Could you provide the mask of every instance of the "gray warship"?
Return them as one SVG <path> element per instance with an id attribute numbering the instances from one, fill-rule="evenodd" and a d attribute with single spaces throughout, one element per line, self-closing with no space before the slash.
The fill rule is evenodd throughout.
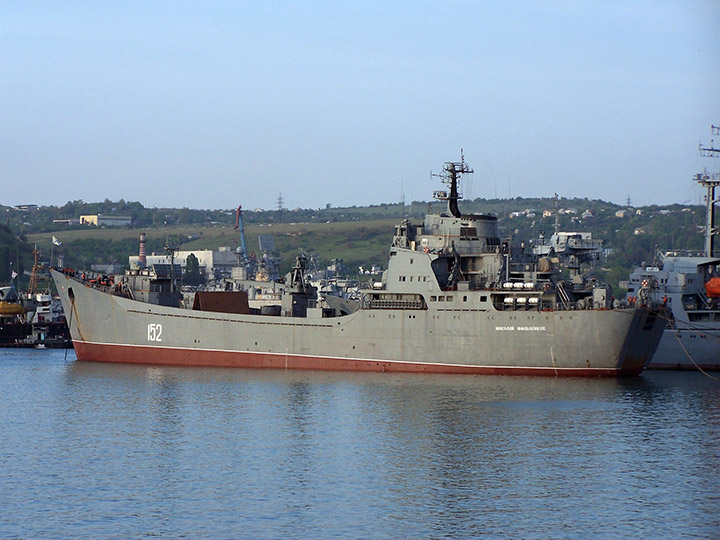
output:
<path id="1" fill-rule="evenodd" d="M 708 291 L 707 285 L 720 274 L 720 257 L 710 257 L 703 251 L 658 251 L 651 266 L 637 267 L 629 277 L 628 295 L 643 301 L 666 302 L 671 316 L 655 355 L 649 365 L 648 369 L 720 370 L 720 296 L 713 290 Z"/>
<path id="2" fill-rule="evenodd" d="M 671 316 L 659 346 L 648 368 L 655 369 L 704 370 L 720 370 L 720 248 L 718 244 L 717 203 L 716 190 L 720 184 L 720 175 L 703 172 L 695 175 L 695 181 L 707 190 L 704 249 L 696 251 L 658 250 L 651 266 L 644 265 L 636 268 L 630 276 L 628 284 L 628 296 L 643 302 L 662 302 L 667 304 Z M 701 145 L 700 150 L 708 156 L 720 157 L 720 150 L 713 147 L 706 148 Z M 720 135 L 720 127 L 712 126 L 714 132 Z"/>
<path id="3" fill-rule="evenodd" d="M 666 322 L 665 306 L 651 303 L 615 309 L 607 287 L 562 282 L 550 258 L 517 256 L 509 242 L 500 240 L 497 216 L 481 214 L 462 214 L 459 208 L 461 177 L 472 171 L 463 160 L 445 163 L 441 177 L 446 189 L 434 192 L 434 198 L 447 202 L 447 212 L 427 215 L 419 224 L 406 219 L 395 227 L 387 267 L 380 280 L 361 292 L 357 301 L 320 293 L 306 280 L 304 259 L 300 256 L 286 277 L 280 303 L 254 310 L 243 291 L 215 292 L 196 295 L 192 309 L 185 309 L 176 285 L 177 270 L 158 265 L 115 276 L 92 276 L 69 269 L 51 271 L 64 307 L 78 360 L 168 365 L 399 372 L 608 377 L 640 374 L 649 362 L 662 337 Z"/>

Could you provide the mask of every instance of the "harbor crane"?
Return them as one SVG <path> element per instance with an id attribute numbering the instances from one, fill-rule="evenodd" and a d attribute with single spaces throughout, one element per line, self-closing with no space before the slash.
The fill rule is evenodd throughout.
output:
<path id="1" fill-rule="evenodd" d="M 243 213 L 241 205 L 238 205 L 236 213 L 236 220 L 235 224 L 234 229 L 238 231 L 240 236 L 240 245 L 237 249 L 237 253 L 239 261 L 240 266 L 247 266 L 248 262 L 248 256 L 244 232 L 244 229 L 242 215 Z"/>

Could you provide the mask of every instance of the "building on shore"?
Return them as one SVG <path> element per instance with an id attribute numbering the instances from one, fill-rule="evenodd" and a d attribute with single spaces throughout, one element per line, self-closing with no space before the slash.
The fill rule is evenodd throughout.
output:
<path id="1" fill-rule="evenodd" d="M 111 227 L 119 227 L 132 225 L 132 216 L 122 216 L 110 215 L 97 214 L 93 215 L 80 215 L 80 224 L 92 225 L 100 227 L 104 226 Z"/>
<path id="2" fill-rule="evenodd" d="M 200 270 L 205 275 L 207 280 L 217 280 L 231 277 L 232 268 L 238 266 L 238 258 L 236 253 L 231 247 L 223 246 L 216 251 L 210 250 L 200 250 L 176 251 L 174 257 L 174 264 L 181 266 L 184 272 L 187 262 L 187 258 L 192 254 L 197 258 Z M 149 267 L 154 264 L 171 264 L 170 254 L 159 254 L 153 253 L 146 255 L 145 266 Z M 131 268 L 139 268 L 140 255 L 134 255 L 129 257 L 129 263 Z"/>

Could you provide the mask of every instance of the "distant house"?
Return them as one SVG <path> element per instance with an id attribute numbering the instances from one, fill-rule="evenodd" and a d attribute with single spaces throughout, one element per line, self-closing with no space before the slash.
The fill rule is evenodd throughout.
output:
<path id="1" fill-rule="evenodd" d="M 593 218 L 594 216 L 594 214 L 588 209 L 581 214 L 581 217 L 584 219 Z"/>
<path id="2" fill-rule="evenodd" d="M 544 210 L 543 213 L 543 217 L 552 217 L 553 213 L 551 210 Z"/>
<path id="3" fill-rule="evenodd" d="M 626 209 L 622 209 L 615 212 L 615 216 L 619 218 L 626 218 L 630 216 L 630 211 Z"/>
<path id="4" fill-rule="evenodd" d="M 38 209 L 38 205 L 34 204 L 26 204 L 24 205 L 19 205 L 12 207 L 16 210 L 21 211 L 33 211 Z"/>
<path id="5" fill-rule="evenodd" d="M 644 213 L 642 209 L 637 209 L 636 211 L 635 209 L 635 214 L 639 216 L 643 215 Z"/>
<path id="6" fill-rule="evenodd" d="M 509 213 L 509 217 L 512 218 L 520 217 L 522 214 L 522 212 L 516 211 Z"/>
<path id="7" fill-rule="evenodd" d="M 666 209 L 662 209 L 664 210 L 660 210 L 658 213 L 662 215 L 667 215 L 671 214 L 671 211 Z"/>
<path id="8" fill-rule="evenodd" d="M 640 235 L 647 234 L 647 232 L 646 228 L 642 227 L 639 227 L 634 229 L 634 235 Z"/>
<path id="9" fill-rule="evenodd" d="M 96 215 L 80 215 L 80 223 L 88 225 L 101 226 L 115 227 L 128 226 L 132 224 L 132 216 L 119 216 L 98 214 Z"/>
<path id="10" fill-rule="evenodd" d="M 72 218 L 68 219 L 53 219 L 53 223 L 60 224 L 75 225 L 80 224 L 80 220 L 76 218 Z"/>

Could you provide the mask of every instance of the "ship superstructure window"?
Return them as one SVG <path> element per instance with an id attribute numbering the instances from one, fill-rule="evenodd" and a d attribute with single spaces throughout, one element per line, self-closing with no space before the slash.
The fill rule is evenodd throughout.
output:
<path id="1" fill-rule="evenodd" d="M 445 301 L 445 297 L 443 296 L 439 296 L 438 299 L 438 301 L 443 302 Z"/>
<path id="2" fill-rule="evenodd" d="M 433 302 L 437 301 L 437 296 L 431 296 L 430 299 L 431 302 Z"/>

